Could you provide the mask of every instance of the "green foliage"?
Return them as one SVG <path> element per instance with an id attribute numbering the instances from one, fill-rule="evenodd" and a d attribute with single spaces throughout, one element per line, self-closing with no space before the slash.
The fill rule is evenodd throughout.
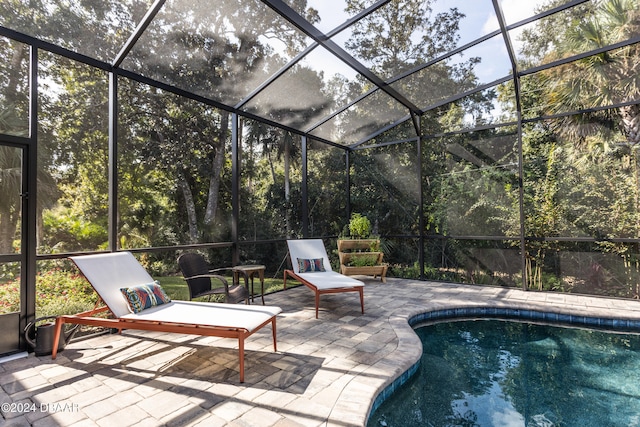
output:
<path id="1" fill-rule="evenodd" d="M 106 224 L 101 224 L 94 222 L 88 221 L 86 217 L 74 214 L 70 209 L 60 208 L 60 209 L 45 211 L 43 215 L 43 233 L 45 237 L 42 242 L 42 246 L 47 248 L 53 253 L 65 252 L 78 249 L 89 250 L 102 249 L 106 248 L 108 239 Z"/>
<path id="2" fill-rule="evenodd" d="M 38 273 L 36 279 L 36 317 L 66 314 L 74 314 L 83 311 L 93 309 L 97 300 L 97 295 L 89 283 L 80 274 L 59 269 L 54 269 Z"/>
<path id="3" fill-rule="evenodd" d="M 371 223 L 367 217 L 362 215 L 358 213 L 352 213 L 351 218 L 349 222 L 349 231 L 352 238 L 360 239 L 364 239 L 368 238 L 371 234 Z"/>
<path id="4" fill-rule="evenodd" d="M 180 300 L 189 300 L 189 293 L 187 285 L 184 279 L 180 276 L 160 276 L 158 277 L 154 277 L 160 284 L 167 294 L 171 299 Z"/>
<path id="5" fill-rule="evenodd" d="M 463 283 L 464 281 L 463 277 L 459 274 L 452 271 L 448 271 L 443 269 L 431 266 L 425 266 L 424 270 L 425 274 L 425 279 L 429 280 L 448 281 L 452 282 Z M 416 268 L 419 266 L 415 266 Z"/>
<path id="6" fill-rule="evenodd" d="M 370 254 L 366 253 L 355 253 L 351 255 L 350 260 L 347 264 L 348 266 L 357 267 L 373 266 L 378 265 L 378 253 Z"/>
<path id="7" fill-rule="evenodd" d="M 7 283 L 0 284 L 0 314 L 4 314 L 11 313 L 19 311 L 20 307 L 20 298 L 19 281 L 18 280 Z"/>
<path id="8" fill-rule="evenodd" d="M 73 314 L 92 309 L 95 305 L 97 298 L 94 290 L 84 278 L 75 272 L 71 272 L 58 268 L 40 272 L 36 277 L 36 317 L 40 317 L 64 314 Z M 20 277 L 0 286 L 0 313 L 6 313 L 18 311 L 20 306 Z"/>
<path id="9" fill-rule="evenodd" d="M 389 266 L 388 274 L 386 275 L 400 278 L 413 279 L 418 279 L 420 276 L 420 272 L 419 263 L 415 262 L 413 265 L 409 265 L 393 264 Z"/>

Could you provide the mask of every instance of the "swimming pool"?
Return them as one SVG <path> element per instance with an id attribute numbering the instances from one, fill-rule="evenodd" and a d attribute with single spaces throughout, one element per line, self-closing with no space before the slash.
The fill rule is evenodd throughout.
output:
<path id="1" fill-rule="evenodd" d="M 423 342 L 423 355 L 414 375 L 390 394 L 370 415 L 368 426 L 567 426 L 640 426 L 640 336 L 599 331 L 501 320 L 464 320 L 439 323 L 417 328 L 416 332 Z"/>

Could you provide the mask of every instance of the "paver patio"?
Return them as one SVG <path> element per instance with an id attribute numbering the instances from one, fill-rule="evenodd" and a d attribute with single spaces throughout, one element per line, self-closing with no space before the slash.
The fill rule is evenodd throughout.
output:
<path id="1" fill-rule="evenodd" d="M 513 289 L 415 281 L 389 278 L 386 284 L 375 281 L 365 281 L 365 315 L 361 314 L 357 294 L 326 295 L 321 298 L 319 319 L 315 319 L 313 294 L 302 286 L 266 296 L 267 304 L 280 306 L 284 310 L 277 320 L 278 352 L 273 352 L 270 327 L 265 327 L 246 341 L 246 381 L 240 384 L 238 373 L 237 342 L 231 339 L 133 331 L 73 341 L 57 358 L 31 356 L 0 364 L 0 400 L 2 407 L 0 426 L 138 426 L 364 426 L 375 396 L 413 364 L 421 354 L 421 345 L 406 321 L 417 313 L 441 309 L 485 306 L 560 312 L 570 314 L 640 320 L 640 301 L 524 291 Z"/>

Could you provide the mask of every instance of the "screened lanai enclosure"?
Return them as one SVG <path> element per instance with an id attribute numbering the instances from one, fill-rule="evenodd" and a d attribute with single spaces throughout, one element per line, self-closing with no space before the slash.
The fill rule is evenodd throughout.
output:
<path id="1" fill-rule="evenodd" d="M 37 315 L 76 312 L 81 299 L 73 284 L 80 279 L 66 258 L 72 254 L 130 249 L 156 278 L 178 275 L 176 257 L 187 249 L 203 252 L 212 266 L 263 263 L 269 278 L 282 281 L 287 238 L 322 237 L 332 257 L 352 213 L 366 215 L 383 241 L 389 276 L 631 298 L 640 296 L 640 162 L 640 3 L 632 0 L 2 0 L 0 8 L 0 355 L 26 348 L 20 330 Z"/>

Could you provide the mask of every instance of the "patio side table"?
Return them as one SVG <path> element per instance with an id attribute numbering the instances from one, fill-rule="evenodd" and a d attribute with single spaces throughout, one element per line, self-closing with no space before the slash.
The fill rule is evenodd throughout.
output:
<path id="1" fill-rule="evenodd" d="M 240 265 L 232 267 L 234 284 L 239 284 L 239 277 L 241 272 L 245 278 L 245 282 L 248 277 L 251 281 L 250 295 L 252 303 L 254 300 L 254 294 L 253 290 L 254 276 L 257 272 L 261 285 L 261 291 L 262 305 L 265 305 L 264 298 L 264 274 L 266 267 L 263 265 Z M 248 282 L 244 284 L 248 287 Z"/>

